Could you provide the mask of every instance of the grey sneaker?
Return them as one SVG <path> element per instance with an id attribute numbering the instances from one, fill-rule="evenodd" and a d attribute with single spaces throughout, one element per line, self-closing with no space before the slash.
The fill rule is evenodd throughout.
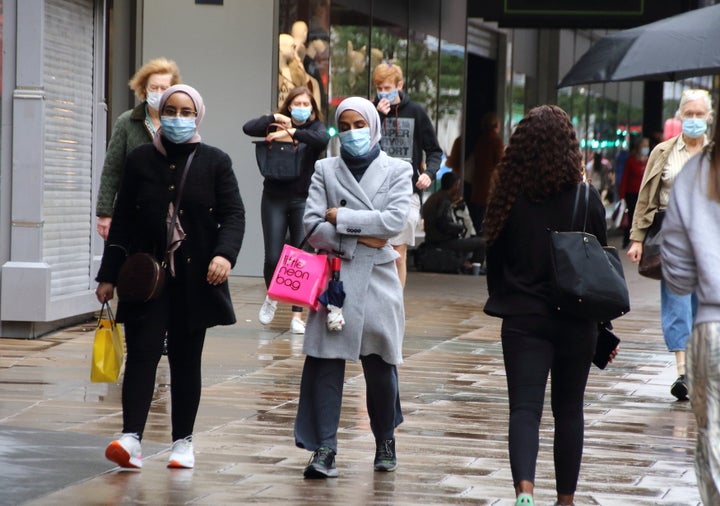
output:
<path id="1" fill-rule="evenodd" d="M 266 296 L 263 304 L 260 309 L 258 319 L 263 325 L 267 325 L 273 321 L 277 307 L 277 301 L 273 301 Z"/>
<path id="2" fill-rule="evenodd" d="M 328 447 L 324 446 L 317 449 L 313 454 L 304 470 L 304 478 L 317 479 L 334 478 L 338 476 L 338 472 L 335 463 L 335 458 L 336 452 Z"/>

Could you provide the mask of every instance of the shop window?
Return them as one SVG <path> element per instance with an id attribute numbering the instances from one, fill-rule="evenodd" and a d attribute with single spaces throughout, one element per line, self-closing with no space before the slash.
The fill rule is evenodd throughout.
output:
<path id="1" fill-rule="evenodd" d="M 278 86 L 277 105 L 281 105 L 290 90 L 297 86 L 306 86 L 312 93 L 322 111 L 327 113 L 329 82 L 330 28 L 330 0 L 280 0 L 279 8 L 278 63 Z"/>

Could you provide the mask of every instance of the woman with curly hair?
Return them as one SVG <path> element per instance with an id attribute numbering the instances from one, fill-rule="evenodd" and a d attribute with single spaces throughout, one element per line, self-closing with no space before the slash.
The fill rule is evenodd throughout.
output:
<path id="1" fill-rule="evenodd" d="M 517 499 L 516 505 L 532 505 L 540 426 L 547 380 L 551 372 L 551 404 L 555 422 L 554 455 L 558 506 L 573 504 L 583 450 L 584 424 L 583 405 L 584 393 L 597 339 L 597 323 L 558 312 L 553 305 L 554 280 L 551 265 L 551 242 L 549 230 L 567 231 L 583 229 L 584 207 L 571 224 L 576 195 L 583 178 L 579 144 L 567 114 L 557 106 L 545 105 L 533 108 L 515 129 L 495 177 L 486 213 L 485 232 L 488 245 L 487 266 L 489 297 L 484 308 L 486 313 L 503 319 L 501 335 L 510 409 L 509 428 L 509 448 L 511 468 Z M 597 191 L 590 185 L 586 231 L 596 235 L 601 244 L 606 245 L 605 211 Z"/>

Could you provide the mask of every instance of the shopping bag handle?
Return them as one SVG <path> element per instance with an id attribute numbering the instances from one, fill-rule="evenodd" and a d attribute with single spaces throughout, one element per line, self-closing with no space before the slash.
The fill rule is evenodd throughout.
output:
<path id="1" fill-rule="evenodd" d="M 111 323 L 111 327 L 115 327 L 116 323 L 115 324 L 115 319 L 110 305 L 108 301 L 102 303 L 101 309 L 98 320 L 98 328 L 100 325 L 100 323 L 102 319 L 103 311 L 105 310 L 106 311 L 108 315 L 108 319 Z"/>
<path id="2" fill-rule="evenodd" d="M 273 122 L 268 125 L 266 129 L 266 138 L 269 133 L 270 127 L 276 127 L 277 129 L 281 129 L 285 131 L 291 139 L 294 147 L 298 147 L 298 142 L 296 138 L 290 133 L 289 129 L 282 124 Z M 270 146 L 272 145 L 272 142 L 264 141 Z"/>
<path id="3" fill-rule="evenodd" d="M 303 249 L 306 244 L 308 239 L 314 232 L 321 222 L 319 221 L 312 227 L 310 231 L 306 234 L 301 242 L 298 247 L 298 249 Z"/>

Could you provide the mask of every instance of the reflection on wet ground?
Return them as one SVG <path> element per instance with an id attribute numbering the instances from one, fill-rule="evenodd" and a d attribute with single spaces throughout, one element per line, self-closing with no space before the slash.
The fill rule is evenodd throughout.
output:
<path id="1" fill-rule="evenodd" d="M 302 337 L 288 333 L 289 308 L 281 307 L 273 323 L 263 328 L 256 319 L 264 295 L 261 278 L 233 278 L 232 287 L 239 323 L 210 331 L 204 356 L 204 387 L 195 440 L 197 467 L 193 470 L 169 470 L 165 467 L 169 442 L 168 368 L 164 360 L 157 375 L 158 386 L 144 439 L 144 466 L 141 472 L 114 471 L 102 457 L 103 447 L 121 427 L 120 386 L 89 383 L 89 358 L 93 322 L 31 341 L 0 340 L 0 463 L 6 477 L 0 504 L 187 504 L 386 504 L 403 505 L 436 504 L 513 505 L 514 501 L 507 452 L 507 399 L 499 336 L 500 322 L 481 313 L 486 293 L 485 277 L 441 275 L 411 272 L 406 290 L 407 328 L 404 350 L 406 361 L 399 369 L 405 422 L 397 431 L 397 445 L 400 467 L 396 473 L 373 473 L 374 444 L 366 416 L 362 372 L 359 364 L 348 364 L 337 461 L 340 478 L 327 481 L 303 481 L 301 472 L 310 454 L 293 446 L 293 427 L 302 363 Z M 628 266 L 634 310 L 615 324 L 623 343 L 620 357 L 606 371 L 592 370 L 586 397 L 586 447 L 577 498 L 578 505 L 699 505 L 693 469 L 695 425 L 688 403 L 675 402 L 667 390 L 674 379 L 673 357 L 665 351 L 659 327 L 659 288 L 655 282 L 639 278 Z M 537 504 L 551 504 L 554 500 L 550 406 L 544 414 L 536 488 Z M 13 427 L 22 427 L 33 441 L 32 452 Z"/>

